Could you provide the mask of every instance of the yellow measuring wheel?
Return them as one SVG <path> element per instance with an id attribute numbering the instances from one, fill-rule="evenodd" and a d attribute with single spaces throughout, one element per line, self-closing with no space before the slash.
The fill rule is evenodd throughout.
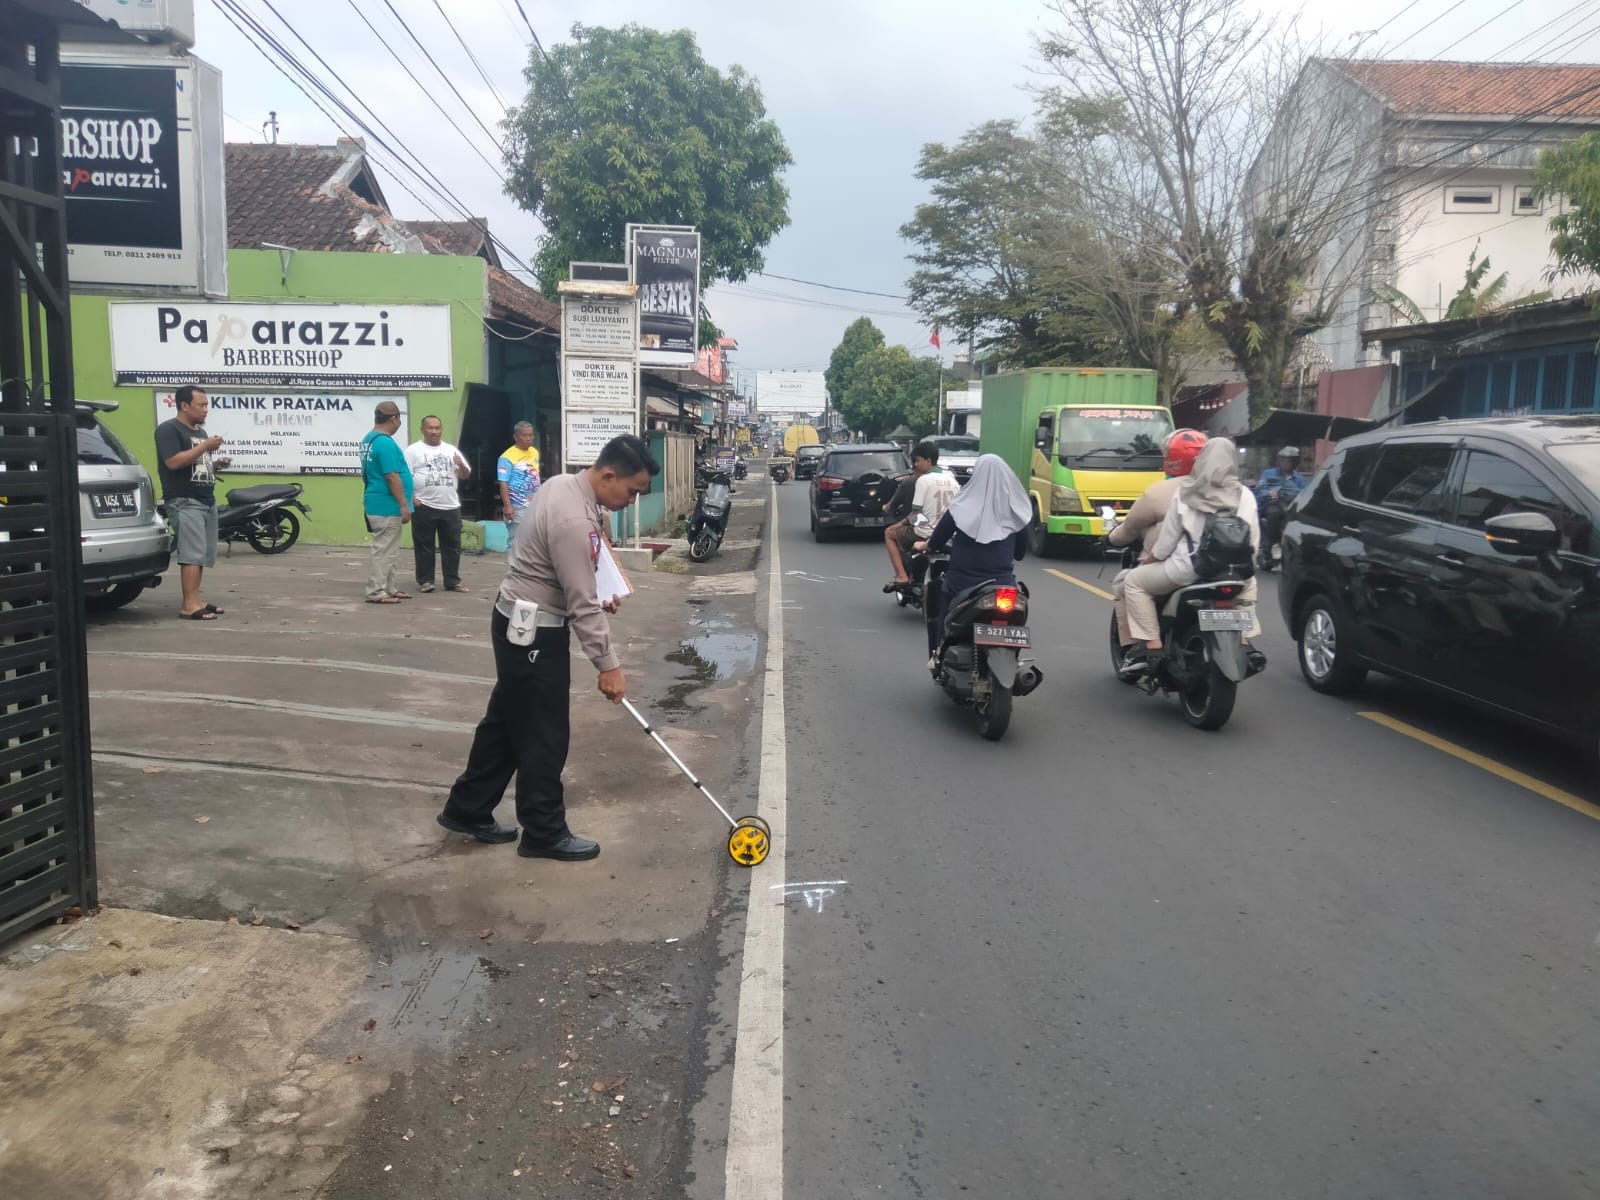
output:
<path id="1" fill-rule="evenodd" d="M 638 709 L 628 699 L 623 699 L 622 705 L 634 718 L 645 732 L 668 756 L 697 789 L 705 796 L 729 823 L 731 828 L 727 843 L 727 852 L 734 863 L 742 867 L 751 868 L 763 862 L 769 855 L 771 848 L 771 830 L 767 822 L 758 816 L 750 815 L 735 819 L 716 799 L 680 758 L 671 750 Z"/>
<path id="2" fill-rule="evenodd" d="M 764 820 L 754 815 L 740 817 L 730 832 L 727 844 L 728 854 L 735 864 L 747 868 L 753 867 L 765 860 L 771 849 L 771 829 Z"/>

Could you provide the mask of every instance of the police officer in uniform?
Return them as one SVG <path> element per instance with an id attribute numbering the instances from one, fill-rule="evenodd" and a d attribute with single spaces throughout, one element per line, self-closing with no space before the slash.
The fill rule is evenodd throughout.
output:
<path id="1" fill-rule="evenodd" d="M 491 624 L 497 682 L 476 732 L 467 763 L 436 820 L 443 828 L 495 844 L 515 840 L 518 830 L 497 823 L 492 815 L 514 773 L 516 815 L 522 830 L 519 855 L 579 862 L 599 856 L 599 843 L 574 835 L 567 826 L 561 777 L 569 745 L 570 638 L 573 631 L 598 673 L 598 689 L 616 704 L 625 697 L 624 675 L 611 645 L 607 612 L 617 611 L 612 597 L 597 597 L 595 567 L 606 539 L 603 510 L 621 511 L 646 492 L 660 469 L 642 438 L 624 434 L 605 445 L 593 467 L 546 481 L 527 510 L 508 555 L 508 573 L 500 587 Z M 537 604 L 530 644 L 514 644 L 512 622 L 519 601 Z"/>

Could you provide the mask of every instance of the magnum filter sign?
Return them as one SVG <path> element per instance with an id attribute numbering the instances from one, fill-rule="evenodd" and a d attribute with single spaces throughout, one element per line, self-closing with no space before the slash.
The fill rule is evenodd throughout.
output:
<path id="1" fill-rule="evenodd" d="M 145 49 L 108 53 L 75 46 L 65 53 L 61 71 L 62 110 L 60 139 L 69 249 L 69 278 L 73 285 L 219 294 L 226 293 L 226 236 L 221 130 L 220 74 L 198 59 Z"/>
<path id="2" fill-rule="evenodd" d="M 637 228 L 631 228 L 631 254 L 639 302 L 640 364 L 692 368 L 696 359 L 700 284 L 700 234 L 694 230 Z"/>

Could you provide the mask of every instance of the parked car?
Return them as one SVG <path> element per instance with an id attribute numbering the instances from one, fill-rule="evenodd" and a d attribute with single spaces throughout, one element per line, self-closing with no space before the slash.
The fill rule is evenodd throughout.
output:
<path id="1" fill-rule="evenodd" d="M 909 462 L 902 448 L 890 443 L 864 443 L 829 447 L 810 491 L 810 527 L 815 540 L 820 543 L 830 540 L 838 530 L 849 528 L 884 528 L 892 520 L 883 511 L 901 480 L 910 474 Z"/>
<path id="2" fill-rule="evenodd" d="M 157 508 L 151 476 L 111 431 L 99 420 L 99 413 L 116 409 L 116 401 L 79 402 L 75 405 L 80 506 L 82 571 L 86 606 L 92 611 L 107 611 L 128 604 L 147 588 L 158 586 L 171 558 L 171 535 Z"/>
<path id="3" fill-rule="evenodd" d="M 939 447 L 938 466 L 951 472 L 963 486 L 969 479 L 980 452 L 978 436 L 966 434 L 934 434 L 923 440 L 931 442 Z"/>
<path id="4" fill-rule="evenodd" d="M 1371 669 L 1425 684 L 1448 695 L 1596 750 L 1600 703 L 1600 422 L 1600 417 L 1454 420 L 1377 430 L 1344 440 L 1291 507 L 1285 533 L 1280 602 L 1306 682 L 1316 691 L 1338 693 L 1354 689 Z"/>
<path id="5" fill-rule="evenodd" d="M 796 479 L 813 479 L 817 476 L 819 467 L 827 452 L 827 447 L 819 444 L 809 444 L 798 447 L 794 455 Z"/>

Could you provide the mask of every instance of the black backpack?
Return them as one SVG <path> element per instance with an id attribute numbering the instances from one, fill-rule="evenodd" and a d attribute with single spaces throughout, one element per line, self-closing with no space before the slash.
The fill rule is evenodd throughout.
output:
<path id="1" fill-rule="evenodd" d="M 1247 579 L 1254 577 L 1254 564 L 1250 525 L 1231 508 L 1207 514 L 1198 545 L 1186 534 L 1191 550 L 1191 559 L 1198 581 L 1202 582 L 1226 578 Z"/>

